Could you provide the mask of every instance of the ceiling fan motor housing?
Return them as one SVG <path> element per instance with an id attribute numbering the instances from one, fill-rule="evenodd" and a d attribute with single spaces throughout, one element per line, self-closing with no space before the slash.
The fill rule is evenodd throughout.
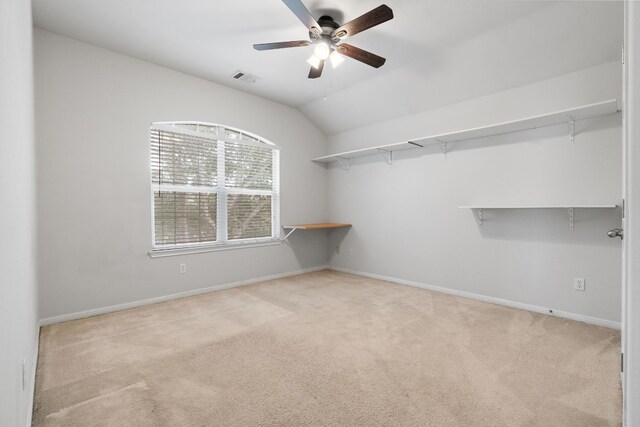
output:
<path id="1" fill-rule="evenodd" d="M 327 15 L 323 15 L 317 21 L 322 30 L 322 34 L 316 34 L 310 31 L 310 36 L 312 40 L 316 40 L 320 38 L 325 38 L 329 39 L 332 32 L 340 26 L 332 17 Z"/>

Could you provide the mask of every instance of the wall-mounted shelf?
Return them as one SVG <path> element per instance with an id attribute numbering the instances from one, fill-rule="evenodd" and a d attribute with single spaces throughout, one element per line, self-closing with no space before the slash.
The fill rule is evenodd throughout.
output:
<path id="1" fill-rule="evenodd" d="M 376 154 L 382 155 L 390 166 L 392 162 L 392 153 L 396 151 L 401 151 L 410 149 L 423 148 L 422 144 L 414 142 L 400 142 L 402 143 L 397 143 L 350 151 L 325 156 L 312 159 L 312 161 L 319 163 L 326 163 L 339 162 L 342 167 L 347 170 L 350 168 L 350 159 L 358 157 L 368 156 Z"/>
<path id="2" fill-rule="evenodd" d="M 585 105 L 573 108 L 527 118 L 459 131 L 426 137 L 411 140 L 423 145 L 438 143 L 445 146 L 443 150 L 446 154 L 446 144 L 448 143 L 474 139 L 483 137 L 500 135 L 567 123 L 569 136 L 569 142 L 574 142 L 575 132 L 574 121 L 581 120 L 616 113 L 617 111 L 617 101 L 614 99 L 597 103 Z"/>
<path id="3" fill-rule="evenodd" d="M 291 234 L 297 230 L 327 229 L 348 228 L 352 226 L 351 224 L 337 223 L 315 223 L 311 224 L 306 224 L 286 225 L 282 226 L 283 229 L 290 230 L 285 236 L 282 240 L 286 240 Z"/>
<path id="4" fill-rule="evenodd" d="M 481 205 L 459 206 L 457 207 L 461 209 L 471 209 L 473 212 L 479 227 L 483 227 L 483 211 L 486 209 L 497 209 L 495 210 L 504 209 L 566 209 L 569 217 L 569 226 L 570 230 L 574 230 L 574 209 L 612 209 L 617 208 L 617 204 L 586 205 L 575 205 L 498 205 Z"/>
<path id="5" fill-rule="evenodd" d="M 521 119 L 458 131 L 423 137 L 416 138 L 409 141 L 334 154 L 313 159 L 314 162 L 323 163 L 339 162 L 342 167 L 347 170 L 350 168 L 350 159 L 357 157 L 382 154 L 389 165 L 392 161 L 392 152 L 402 150 L 418 148 L 428 145 L 438 144 L 446 156 L 449 143 L 479 138 L 506 134 L 566 123 L 570 143 L 575 142 L 575 121 L 617 113 L 617 99 L 613 99 L 597 103 L 584 105 L 578 107 Z"/>

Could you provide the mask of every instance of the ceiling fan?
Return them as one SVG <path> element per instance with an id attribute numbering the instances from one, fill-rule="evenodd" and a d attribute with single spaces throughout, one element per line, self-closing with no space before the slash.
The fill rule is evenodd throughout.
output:
<path id="1" fill-rule="evenodd" d="M 337 24 L 331 16 L 322 16 L 316 21 L 300 0 L 282 0 L 285 4 L 309 30 L 310 41 L 306 40 L 253 44 L 254 49 L 261 51 L 284 48 L 308 46 L 312 44 L 316 45 L 313 56 L 307 60 L 311 67 L 308 77 L 314 79 L 321 76 L 326 58 L 330 59 L 334 68 L 344 61 L 343 55 L 357 60 L 373 67 L 378 68 L 384 64 L 387 59 L 346 43 L 341 43 L 344 39 L 390 20 L 393 18 L 393 12 L 387 5 L 382 5 L 343 25 Z"/>

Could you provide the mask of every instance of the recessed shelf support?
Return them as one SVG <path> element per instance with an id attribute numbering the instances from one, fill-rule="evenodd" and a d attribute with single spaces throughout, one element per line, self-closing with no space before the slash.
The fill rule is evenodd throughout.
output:
<path id="1" fill-rule="evenodd" d="M 569 117 L 568 123 L 569 137 L 570 138 L 569 141 L 570 143 L 574 143 L 575 141 L 575 121 L 570 115 Z"/>
<path id="2" fill-rule="evenodd" d="M 574 208 L 570 208 L 568 209 L 569 221 L 569 228 L 570 230 L 574 230 Z"/>
<path id="3" fill-rule="evenodd" d="M 482 228 L 483 226 L 483 209 L 481 208 L 475 208 L 473 209 L 472 209 L 474 216 L 478 225 L 478 227 Z"/>
<path id="4" fill-rule="evenodd" d="M 350 170 L 350 158 L 342 157 L 338 157 L 337 160 L 338 163 L 341 168 L 347 171 Z"/>
<path id="5" fill-rule="evenodd" d="M 436 142 L 437 142 L 446 158 L 448 151 L 447 142 L 440 140 L 436 140 Z"/>
<path id="6" fill-rule="evenodd" d="M 378 149 L 379 153 L 381 154 L 387 164 L 391 166 L 392 164 L 392 151 L 379 148 Z"/>

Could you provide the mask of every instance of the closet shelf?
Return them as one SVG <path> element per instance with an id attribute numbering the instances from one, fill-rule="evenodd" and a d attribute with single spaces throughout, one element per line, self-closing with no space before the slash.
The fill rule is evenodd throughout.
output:
<path id="1" fill-rule="evenodd" d="M 340 228 L 348 228 L 352 226 L 351 224 L 339 223 L 314 223 L 310 224 L 303 224 L 287 225 L 283 225 L 281 228 L 291 230 L 282 240 L 286 240 L 291 234 L 297 230 L 327 229 L 328 230 Z"/>
<path id="2" fill-rule="evenodd" d="M 473 212 L 479 227 L 483 228 L 483 210 L 487 209 L 490 210 L 515 209 L 567 209 L 569 220 L 569 229 L 574 230 L 574 209 L 613 209 L 619 206 L 615 204 L 584 205 L 574 204 L 564 204 L 562 205 L 479 205 L 457 206 L 461 209 L 471 209 Z"/>
<path id="3" fill-rule="evenodd" d="M 478 205 L 462 206 L 458 206 L 458 208 L 465 209 L 568 209 L 572 208 L 589 209 L 609 209 L 618 207 L 614 204 L 590 205 L 565 204 L 561 205 Z"/>
<path id="4" fill-rule="evenodd" d="M 318 163 L 325 163 L 340 162 L 345 169 L 349 169 L 350 164 L 349 160 L 353 158 L 379 154 L 384 156 L 387 163 L 391 165 L 393 152 L 411 149 L 422 148 L 424 145 L 412 141 L 384 145 L 368 148 L 344 152 L 316 158 L 311 160 Z"/>
<path id="5" fill-rule="evenodd" d="M 392 152 L 402 150 L 421 148 L 427 145 L 438 144 L 445 155 L 448 150 L 447 144 L 451 143 L 479 138 L 506 134 L 566 123 L 569 136 L 569 142 L 573 143 L 575 138 L 575 121 L 616 113 L 618 111 L 616 98 L 605 101 L 581 106 L 573 108 L 526 118 L 458 131 L 416 138 L 409 141 L 338 153 L 312 159 L 316 163 L 324 163 L 339 162 L 343 168 L 348 170 L 350 166 L 350 159 L 358 157 L 380 154 L 384 155 L 388 165 L 392 160 Z"/>
<path id="6" fill-rule="evenodd" d="M 574 132 L 574 121 L 612 114 L 617 112 L 617 100 L 613 99 L 597 103 L 585 105 L 573 108 L 517 120 L 443 134 L 413 139 L 413 141 L 423 145 L 437 143 L 446 143 L 455 142 L 491 136 L 500 135 L 550 126 L 567 123 L 570 138 L 570 142 L 573 142 Z"/>

